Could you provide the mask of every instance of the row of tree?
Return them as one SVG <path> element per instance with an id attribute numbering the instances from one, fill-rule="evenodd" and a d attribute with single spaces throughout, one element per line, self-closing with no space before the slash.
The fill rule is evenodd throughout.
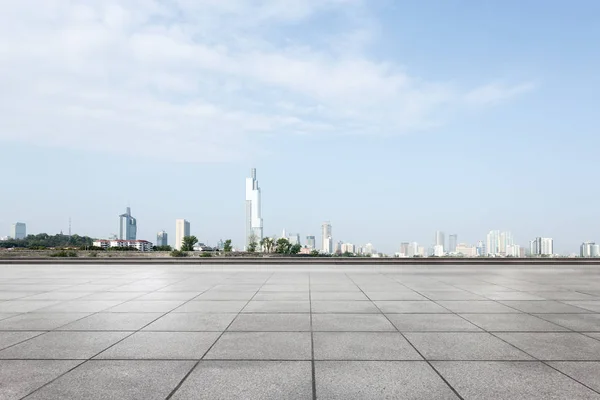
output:
<path id="1" fill-rule="evenodd" d="M 45 233 L 34 235 L 29 235 L 23 239 L 11 239 L 0 241 L 0 248 L 19 248 L 38 249 L 53 248 L 76 247 L 89 247 L 93 245 L 93 238 L 86 236 L 80 236 L 76 234 L 69 236 L 70 235 L 57 234 L 52 236 Z"/>

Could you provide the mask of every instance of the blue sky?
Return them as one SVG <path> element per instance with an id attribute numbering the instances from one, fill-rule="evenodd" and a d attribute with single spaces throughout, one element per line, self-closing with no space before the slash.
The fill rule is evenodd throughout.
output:
<path id="1" fill-rule="evenodd" d="M 265 233 L 296 232 L 319 235 L 322 221 L 332 221 L 334 240 L 374 244 L 379 251 L 396 252 L 401 241 L 416 241 L 429 246 L 436 230 L 459 234 L 459 242 L 476 243 L 491 229 L 510 230 L 521 245 L 536 236 L 553 236 L 558 252 L 575 252 L 583 240 L 599 240 L 598 125 L 600 51 L 599 3 L 594 1 L 424 1 L 402 2 L 387 0 L 134 0 L 130 1 L 24 0 L 0 6 L 0 159 L 4 168 L 0 201 L 0 236 L 7 235 L 11 222 L 26 221 L 30 233 L 67 231 L 70 216 L 76 233 L 102 237 L 118 231 L 118 216 L 129 203 L 139 223 L 139 237 L 154 240 L 157 230 L 166 229 L 174 240 L 175 218 L 189 219 L 194 234 L 209 244 L 226 237 L 241 245 L 244 233 L 244 179 L 254 165 L 262 188 Z"/>

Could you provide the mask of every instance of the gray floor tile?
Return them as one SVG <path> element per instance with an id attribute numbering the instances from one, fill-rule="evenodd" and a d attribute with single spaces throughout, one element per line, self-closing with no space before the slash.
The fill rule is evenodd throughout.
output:
<path id="1" fill-rule="evenodd" d="M 515 300 L 521 300 L 525 301 L 530 300 L 545 300 L 545 298 L 540 296 L 525 292 L 513 292 L 503 291 L 501 292 L 485 293 L 484 296 L 489 299 L 497 301 L 502 300 L 508 300 L 506 301 Z"/>
<path id="2" fill-rule="evenodd" d="M 22 314 L 20 313 L 0 313 L 0 321 L 5 319 L 14 317 Z"/>
<path id="3" fill-rule="evenodd" d="M 311 300 L 314 301 L 367 301 L 368 299 L 363 293 L 359 291 L 341 292 L 327 291 L 319 292 L 311 291 Z"/>
<path id="4" fill-rule="evenodd" d="M 0 312 L 5 313 L 21 313 L 30 312 L 41 309 L 49 307 L 60 303 L 60 301 L 52 300 L 11 300 L 0 302 Z"/>
<path id="5" fill-rule="evenodd" d="M 410 332 L 405 334 L 406 337 L 426 359 L 431 360 L 527 360 L 532 359 L 528 355 L 488 333 L 458 332 L 443 333 L 439 332 L 423 333 Z"/>
<path id="6" fill-rule="evenodd" d="M 50 332 L 41 335 L 19 344 L 15 345 L 0 352 L 0 359 L 86 359 L 91 357 L 122 339 L 130 333 L 126 332 Z"/>
<path id="7" fill-rule="evenodd" d="M 600 361 L 600 341 L 598 341 L 575 332 L 553 333 L 546 332 L 542 333 L 497 333 L 498 336 L 522 350 L 541 360 L 554 360 L 558 361 L 567 360 L 589 360 Z"/>
<path id="8" fill-rule="evenodd" d="M 312 399 L 312 371 L 310 362 L 304 361 L 202 361 L 194 370 L 174 395 L 172 400 L 231 399 L 271 399 L 275 400 L 286 399 Z"/>
<path id="9" fill-rule="evenodd" d="M 396 331 L 395 327 L 391 324 L 385 316 L 378 314 L 312 314 L 313 327 L 313 331 Z"/>
<path id="10" fill-rule="evenodd" d="M 168 312 L 178 307 L 185 302 L 181 300 L 159 300 L 145 301 L 131 300 L 108 309 L 107 312 Z"/>
<path id="11" fill-rule="evenodd" d="M 97 313 L 68 324 L 57 329 L 61 331 L 68 331 L 72 330 L 77 331 L 135 331 L 140 329 L 163 315 L 163 313 L 111 313 L 105 312 L 103 313 Z"/>
<path id="12" fill-rule="evenodd" d="M 168 313 L 143 329 L 146 331 L 224 331 L 234 319 L 236 315 L 232 313 L 228 314 L 193 313 Z"/>
<path id="13" fill-rule="evenodd" d="M 428 299 L 414 291 L 405 291 L 383 292 L 365 292 L 365 293 L 371 301 L 394 301 L 392 300 L 401 301 L 429 300 Z"/>
<path id="14" fill-rule="evenodd" d="M 0 321 L 0 330 L 52 330 L 72 322 L 90 315 L 90 313 L 29 313 L 17 315 L 11 318 Z"/>
<path id="15" fill-rule="evenodd" d="M 394 332 L 314 332 L 314 354 L 315 360 L 422 360 L 422 358 L 400 333 Z"/>
<path id="16" fill-rule="evenodd" d="M 263 313 L 270 312 L 295 313 L 306 313 L 310 312 L 310 303 L 307 301 L 257 301 L 253 300 L 248 303 L 242 312 L 246 313 L 253 312 Z"/>
<path id="17" fill-rule="evenodd" d="M 449 332 L 456 331 L 481 331 L 481 329 L 457 315 L 451 314 L 387 314 L 388 319 L 394 324 L 399 331 L 407 332 L 416 331 L 428 332 L 445 331 Z"/>
<path id="18" fill-rule="evenodd" d="M 211 313 L 239 313 L 247 303 L 247 301 L 190 301 L 180 306 L 172 311 L 177 313 L 182 312 Z"/>
<path id="19" fill-rule="evenodd" d="M 137 332 L 98 355 L 96 359 L 197 359 L 201 359 L 206 352 L 219 336 L 220 332 Z"/>
<path id="20" fill-rule="evenodd" d="M 591 311 L 585 309 L 555 301 L 551 300 L 545 301 L 501 301 L 501 303 L 515 309 L 528 313 L 586 313 Z"/>
<path id="21" fill-rule="evenodd" d="M 580 308 L 590 311 L 600 313 L 600 301 L 567 301 L 566 303 L 574 306 Z M 555 311 L 558 312 L 560 311 Z"/>
<path id="22" fill-rule="evenodd" d="M 77 300 L 92 301 L 112 301 L 119 300 L 122 302 L 134 299 L 144 295 L 144 293 L 136 292 L 96 292 L 80 298 Z"/>
<path id="23" fill-rule="evenodd" d="M 461 314 L 462 317 L 485 330 L 490 331 L 565 331 L 566 329 L 561 326 L 554 324 L 532 315 L 524 314 Z"/>
<path id="24" fill-rule="evenodd" d="M 247 314 L 239 314 L 228 329 L 230 331 L 310 331 L 311 325 L 310 314 L 294 314 L 272 313 L 264 314 L 251 313 Z"/>
<path id="25" fill-rule="evenodd" d="M 309 292 L 259 292 L 254 296 L 253 300 L 260 301 L 309 301 Z"/>
<path id="26" fill-rule="evenodd" d="M 52 292 L 47 292 L 35 294 L 24 298 L 24 300 L 59 300 L 61 301 L 77 299 L 84 297 L 91 294 L 90 292 L 65 292 L 56 291 Z"/>
<path id="27" fill-rule="evenodd" d="M 433 362 L 434 366 L 457 392 L 466 399 L 491 400 L 514 400 L 518 399 L 527 400 L 600 399 L 600 395 L 583 386 L 540 362 Z"/>
<path id="28" fill-rule="evenodd" d="M 375 301 L 376 306 L 384 313 L 451 313 L 450 311 L 432 301 Z"/>
<path id="29" fill-rule="evenodd" d="M 104 311 L 123 302 L 119 300 L 92 301 L 77 299 L 79 300 L 66 301 L 47 307 L 35 310 L 35 312 L 46 313 L 84 313 L 86 312 L 91 313 Z"/>
<path id="30" fill-rule="evenodd" d="M 520 311 L 511 308 L 507 306 L 494 301 L 438 301 L 437 303 L 455 313 L 520 313 Z"/>
<path id="31" fill-rule="evenodd" d="M 98 400 L 164 400 L 193 367 L 194 361 L 117 361 L 91 360 L 80 366 L 41 389 L 33 393 L 27 400 L 52 400 L 75 399 Z"/>
<path id="32" fill-rule="evenodd" d="M 372 361 L 320 361 L 315 363 L 316 392 L 319 399 L 337 399 L 350 400 L 409 399 L 413 400 L 422 399 L 440 399 L 446 400 L 458 398 L 427 363 L 416 361 L 386 361 L 382 362 Z"/>
<path id="33" fill-rule="evenodd" d="M 199 291 L 193 291 L 191 292 L 154 292 L 146 294 L 136 298 L 137 301 L 161 300 L 165 301 L 174 300 L 188 301 L 193 299 L 198 296 L 203 292 Z"/>
<path id="34" fill-rule="evenodd" d="M 22 398 L 33 391 L 41 387 L 81 363 L 81 361 L 29 360 L 3 360 L 0 364 L 0 399 L 5 400 L 17 400 Z"/>
<path id="35" fill-rule="evenodd" d="M 569 329 L 576 331 L 600 332 L 600 314 L 538 314 L 539 317 Z"/>
<path id="36" fill-rule="evenodd" d="M 381 312 L 375 304 L 369 301 L 315 301 L 311 301 L 312 313 L 367 313 L 380 314 Z"/>
<path id="37" fill-rule="evenodd" d="M 16 344 L 27 340 L 44 333 L 39 331 L 35 332 L 16 331 L 14 332 L 0 332 L 0 350 Z"/>
<path id="38" fill-rule="evenodd" d="M 237 300 L 241 301 L 243 300 L 248 301 L 253 298 L 257 291 L 247 292 L 221 292 L 215 291 L 217 292 L 208 291 L 195 298 L 195 300 Z"/>
<path id="39" fill-rule="evenodd" d="M 569 362 L 549 362 L 550 365 L 569 376 L 585 385 L 595 390 L 600 392 L 600 362 L 581 362 L 571 361 Z"/>
<path id="40" fill-rule="evenodd" d="M 597 297 L 582 293 L 570 291 L 542 291 L 540 292 L 531 292 L 531 293 L 539 296 L 549 300 L 586 300 L 597 301 L 600 299 Z"/>
<path id="41" fill-rule="evenodd" d="M 225 332 L 205 357 L 205 359 L 253 360 L 307 360 L 311 359 L 311 333 L 305 332 Z"/>
<path id="42" fill-rule="evenodd" d="M 464 291 L 456 290 L 438 290 L 440 291 L 433 290 L 429 291 L 421 290 L 417 290 L 420 294 L 431 300 L 437 301 L 438 300 L 486 300 L 486 298 L 482 296 L 472 293 Z"/>

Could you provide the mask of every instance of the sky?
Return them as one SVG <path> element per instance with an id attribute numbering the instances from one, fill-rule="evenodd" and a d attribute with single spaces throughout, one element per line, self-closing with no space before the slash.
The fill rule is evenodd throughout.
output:
<path id="1" fill-rule="evenodd" d="M 265 235 L 280 235 L 282 230 L 320 237 L 322 221 L 331 221 L 334 241 L 374 245 L 377 250 L 393 254 L 405 240 L 431 245 L 436 230 L 458 234 L 459 242 L 475 244 L 491 229 L 509 230 L 522 246 L 536 236 L 553 237 L 558 253 L 576 252 L 584 240 L 600 241 L 599 132 L 600 44 L 600 2 L 589 0 L 396 1 L 392 0 L 19 0 L 0 3 L 0 161 L 2 168 L 0 191 L 0 236 L 8 235 L 12 222 L 26 222 L 30 234 L 67 232 L 70 217 L 73 233 L 102 238 L 118 232 L 119 216 L 129 205 L 138 221 L 138 238 L 155 241 L 157 231 L 165 229 L 174 243 L 175 218 L 189 219 L 192 233 L 208 245 L 229 237 L 238 247 L 243 245 L 245 230 L 245 179 L 256 166 L 262 195 Z"/>

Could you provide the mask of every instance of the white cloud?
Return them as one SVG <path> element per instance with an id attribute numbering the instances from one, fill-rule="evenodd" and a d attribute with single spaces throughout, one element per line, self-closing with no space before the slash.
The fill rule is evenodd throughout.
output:
<path id="1" fill-rule="evenodd" d="M 360 0 L 118 0 L 21 0 L 0 5 L 0 85 L 3 89 L 0 99 L 0 140 L 14 140 L 56 146 L 114 152 L 129 151 L 122 143 L 131 143 L 141 155 L 187 161 L 220 161 L 238 158 L 250 149 L 258 152 L 263 136 L 295 133 L 327 134 L 344 133 L 367 134 L 395 134 L 436 125 L 438 110 L 461 102 L 488 104 L 507 99 L 530 89 L 527 85 L 513 86 L 489 85 L 465 91 L 444 83 L 428 82 L 413 78 L 392 62 L 380 62 L 369 59 L 362 50 L 373 38 L 370 22 L 360 26 L 355 18 L 349 18 L 347 25 L 328 33 L 330 39 L 315 43 L 299 34 L 283 34 L 288 27 L 314 29 L 310 19 L 323 13 L 338 13 L 342 18 L 348 10 L 363 7 Z"/>

